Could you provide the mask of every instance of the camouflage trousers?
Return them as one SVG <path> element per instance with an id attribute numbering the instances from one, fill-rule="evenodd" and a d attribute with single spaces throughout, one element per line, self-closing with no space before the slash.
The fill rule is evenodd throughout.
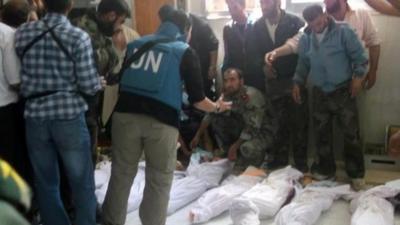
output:
<path id="1" fill-rule="evenodd" d="M 350 178 L 363 178 L 365 173 L 364 160 L 359 132 L 359 123 L 358 112 L 356 103 L 356 99 L 351 97 L 348 87 L 338 89 L 331 93 L 325 93 L 318 88 L 314 88 L 313 93 L 313 118 L 315 133 L 317 153 L 316 160 L 311 168 L 312 172 L 318 172 L 319 174 L 331 176 L 335 175 L 336 167 L 333 149 L 332 150 L 333 129 L 332 125 L 335 118 L 337 119 L 339 128 L 340 128 L 344 135 L 344 148 L 343 153 L 345 164 L 345 168 L 347 173 Z"/>
<path id="2" fill-rule="evenodd" d="M 234 170 L 236 172 L 240 172 L 244 170 L 249 166 L 259 167 L 262 163 L 264 159 L 267 149 L 273 141 L 271 135 L 261 135 L 262 132 L 258 135 L 249 140 L 242 143 L 238 152 L 237 159 L 235 163 Z M 225 126 L 220 126 L 222 121 L 221 120 L 216 124 L 212 122 L 212 129 L 215 135 L 216 140 L 219 147 L 222 151 L 218 156 L 227 157 L 230 148 L 233 143 L 239 139 L 241 132 L 243 128 L 243 124 L 239 121 L 235 120 L 224 119 Z M 225 127 L 229 125 L 229 128 Z"/>
<path id="3" fill-rule="evenodd" d="M 293 156 L 295 164 L 295 167 L 304 172 L 308 171 L 307 158 L 308 134 L 308 103 L 306 90 L 303 90 L 302 97 L 303 102 L 300 105 L 294 102 L 294 101 L 290 95 L 280 97 L 271 101 L 273 108 L 275 111 L 275 119 L 278 123 L 278 128 L 271 157 L 271 161 L 278 165 L 287 165 L 288 163 L 290 147 L 293 149 Z"/>

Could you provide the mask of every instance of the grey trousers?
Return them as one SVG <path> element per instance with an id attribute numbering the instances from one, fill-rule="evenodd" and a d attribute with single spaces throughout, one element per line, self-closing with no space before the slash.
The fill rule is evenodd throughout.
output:
<path id="1" fill-rule="evenodd" d="M 121 225 L 125 224 L 127 209 L 127 203 L 133 181 L 137 172 L 138 164 L 140 158 L 143 152 L 146 162 L 145 176 L 146 182 L 143 195 L 143 199 L 139 209 L 139 215 L 143 225 L 164 225 L 165 223 L 170 190 L 176 163 L 176 148 L 178 137 L 178 129 L 160 122 L 153 118 L 142 114 L 119 113 L 115 112 L 113 116 L 112 135 L 112 164 L 111 177 L 104 203 L 102 217 L 104 225 Z"/>

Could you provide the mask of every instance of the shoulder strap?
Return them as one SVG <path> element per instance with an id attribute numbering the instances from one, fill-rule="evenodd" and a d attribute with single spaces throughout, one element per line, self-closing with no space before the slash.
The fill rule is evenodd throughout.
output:
<path id="1" fill-rule="evenodd" d="M 25 55 L 33 46 L 35 44 L 39 41 L 48 33 L 52 31 L 55 27 L 59 25 L 60 24 L 57 24 L 53 26 L 49 28 L 48 28 L 47 24 L 46 26 L 48 29 L 43 32 L 39 35 L 34 38 L 31 42 L 27 44 L 25 48 L 23 50 L 21 57 L 21 59 L 23 59 Z"/>
<path id="2" fill-rule="evenodd" d="M 63 52 L 67 57 L 69 59 L 75 64 L 75 61 L 69 52 L 66 48 L 62 43 L 62 42 L 59 38 L 55 33 L 54 30 L 48 27 L 47 23 L 44 22 L 45 25 L 48 29 L 53 39 L 54 39 L 58 46 Z"/>
<path id="3" fill-rule="evenodd" d="M 174 40 L 167 38 L 163 38 L 155 40 L 154 40 L 147 42 L 140 47 L 134 54 L 129 57 L 128 58 L 126 53 L 122 66 L 120 70 L 117 74 L 116 76 L 110 76 L 108 80 L 107 81 L 108 84 L 113 84 L 118 83 L 121 79 L 123 74 L 127 68 L 129 68 L 132 63 L 139 59 L 145 53 L 149 50 L 156 45 L 160 43 L 164 43 L 173 42 Z"/>

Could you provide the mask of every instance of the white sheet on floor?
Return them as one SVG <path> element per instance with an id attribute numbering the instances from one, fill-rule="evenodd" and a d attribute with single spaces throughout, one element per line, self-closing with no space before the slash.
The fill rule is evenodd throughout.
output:
<path id="1" fill-rule="evenodd" d="M 230 167 L 230 162 L 226 159 L 217 161 L 201 163 L 191 163 L 187 170 L 186 177 L 178 180 L 174 180 L 172 184 L 169 203 L 168 208 L 168 215 L 172 214 L 172 213 L 200 197 L 201 195 L 209 189 L 218 186 L 221 181 L 222 177 L 229 171 Z"/>
<path id="2" fill-rule="evenodd" d="M 241 175 L 231 180 L 224 185 L 210 190 L 203 194 L 198 200 L 195 206 L 190 210 L 190 218 L 193 223 L 202 223 L 207 221 L 219 215 L 230 208 L 233 200 L 234 199 L 258 183 L 262 178 L 257 176 L 253 176 Z"/>
<path id="3" fill-rule="evenodd" d="M 279 212 L 275 218 L 275 225 L 312 225 L 316 222 L 323 212 L 328 210 L 332 205 L 335 200 L 342 196 L 351 194 L 350 187 L 349 185 L 341 185 L 343 186 L 331 187 L 308 187 L 304 189 L 299 191 L 299 192 L 291 203 L 283 207 Z"/>
<path id="4" fill-rule="evenodd" d="M 272 172 L 267 178 L 244 193 L 241 198 L 247 199 L 254 203 L 257 207 L 259 211 L 259 219 L 262 220 L 269 219 L 275 216 L 275 215 L 283 205 L 294 194 L 295 190 L 295 182 L 303 176 L 301 172 L 289 166 L 288 167 Z M 236 207 L 235 209 L 236 213 L 240 213 L 241 209 L 244 211 L 248 209 Z M 232 205 L 236 205 L 236 200 L 234 200 Z M 233 219 L 235 225 L 234 217 Z"/>
<path id="5" fill-rule="evenodd" d="M 352 225 L 394 225 L 394 208 L 392 204 L 384 198 L 388 198 L 396 196 L 400 191 L 387 186 L 377 186 L 363 193 L 359 193 L 351 202 L 350 207 L 352 213 L 351 224 Z"/>

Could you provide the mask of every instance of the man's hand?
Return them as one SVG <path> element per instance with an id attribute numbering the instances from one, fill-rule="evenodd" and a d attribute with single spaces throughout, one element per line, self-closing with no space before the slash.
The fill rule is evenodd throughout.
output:
<path id="1" fill-rule="evenodd" d="M 272 67 L 273 62 L 276 60 L 276 51 L 272 51 L 265 54 L 265 63 L 270 67 Z"/>
<path id="2" fill-rule="evenodd" d="M 294 84 L 292 90 L 292 95 L 293 99 L 297 104 L 301 104 L 302 103 L 301 96 L 301 89 L 299 85 L 298 84 Z"/>
<path id="3" fill-rule="evenodd" d="M 350 94 L 351 92 L 351 97 L 354 98 L 361 92 L 363 85 L 362 87 L 363 82 L 363 78 L 355 77 L 352 80 Z"/>
<path id="4" fill-rule="evenodd" d="M 212 65 L 212 66 L 209 67 L 208 74 L 208 79 L 211 80 L 216 78 L 217 76 L 217 67 Z"/>
<path id="5" fill-rule="evenodd" d="M 240 146 L 240 143 L 236 142 L 230 146 L 228 153 L 228 159 L 231 161 L 235 161 L 237 158 L 237 152 Z"/>
<path id="6" fill-rule="evenodd" d="M 400 131 L 397 132 L 391 136 L 389 143 L 389 155 L 393 156 L 394 157 L 399 157 L 400 155 Z"/>
<path id="7" fill-rule="evenodd" d="M 371 89 L 374 85 L 376 81 L 376 71 L 372 71 L 370 70 L 363 80 L 363 82 L 362 86 L 366 89 L 368 90 Z"/>
<path id="8" fill-rule="evenodd" d="M 99 78 L 102 89 L 103 89 L 107 86 L 107 82 L 104 76 L 100 76 Z"/>
<path id="9" fill-rule="evenodd" d="M 231 109 L 232 105 L 232 102 L 230 101 L 228 102 L 223 100 L 224 96 L 222 93 L 221 95 L 217 101 L 216 103 L 217 105 L 217 112 L 223 112 Z"/>

